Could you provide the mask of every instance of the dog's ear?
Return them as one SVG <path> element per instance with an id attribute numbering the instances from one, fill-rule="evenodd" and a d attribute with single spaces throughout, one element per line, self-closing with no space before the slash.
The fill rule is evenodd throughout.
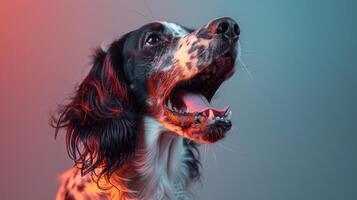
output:
<path id="1" fill-rule="evenodd" d="M 113 42 L 107 51 L 105 51 L 99 48 L 95 50 L 93 65 L 89 73 L 78 87 L 73 97 L 67 105 L 61 106 L 57 117 L 53 117 L 52 125 L 56 130 L 56 135 L 61 128 L 66 129 L 66 141 L 68 153 L 71 158 L 81 170 L 82 174 L 99 170 L 99 175 L 110 175 L 124 163 L 130 159 L 137 143 L 137 115 L 133 105 L 134 100 L 129 95 L 123 69 L 123 62 L 121 59 L 122 48 L 125 38 L 124 36 L 120 40 Z"/>

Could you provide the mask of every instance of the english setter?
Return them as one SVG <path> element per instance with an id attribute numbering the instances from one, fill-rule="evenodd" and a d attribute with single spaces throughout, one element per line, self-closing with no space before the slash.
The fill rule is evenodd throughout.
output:
<path id="1" fill-rule="evenodd" d="M 66 105 L 61 106 L 57 115 L 52 120 L 57 135 L 60 129 L 66 129 L 66 141 L 68 153 L 76 166 L 62 175 L 60 188 L 57 194 L 57 200 L 111 199 L 128 200 L 154 200 L 171 199 L 184 200 L 194 198 L 189 188 L 191 184 L 200 178 L 200 165 L 197 143 L 213 143 L 223 138 L 232 125 L 230 119 L 231 112 L 228 106 L 221 109 L 213 107 L 210 102 L 221 83 L 231 77 L 235 70 L 235 62 L 238 52 L 238 42 L 240 31 L 238 24 L 230 18 L 226 17 L 212 20 L 197 30 L 190 29 L 175 23 L 163 21 L 150 23 L 124 35 L 120 39 L 113 41 L 107 49 L 100 48 L 96 49 L 91 70 L 76 90 L 75 94 Z"/>

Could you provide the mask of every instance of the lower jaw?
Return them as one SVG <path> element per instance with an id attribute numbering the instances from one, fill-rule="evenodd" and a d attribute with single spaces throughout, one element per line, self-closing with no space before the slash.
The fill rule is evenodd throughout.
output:
<path id="1" fill-rule="evenodd" d="M 224 138 L 226 133 L 226 132 L 222 130 L 218 131 L 212 131 L 212 129 L 220 129 L 217 127 L 212 127 L 212 128 L 198 132 L 194 133 L 191 134 L 193 139 L 194 140 L 198 140 L 203 143 L 213 143 Z"/>
<path id="2" fill-rule="evenodd" d="M 175 114 L 172 112 L 166 109 L 165 108 L 164 115 L 172 124 L 173 124 L 177 126 L 183 127 L 187 127 L 195 124 L 196 118 L 195 113 L 179 114 Z"/>
<path id="3" fill-rule="evenodd" d="M 193 131 L 186 130 L 186 131 L 181 129 L 183 128 L 179 127 L 178 127 L 166 122 L 167 123 L 163 122 L 163 125 L 168 132 L 170 132 L 175 135 L 188 139 L 188 140 L 203 144 L 209 144 L 214 143 L 224 138 L 226 133 L 225 132 L 219 133 L 209 133 L 209 131 L 207 130 L 197 131 L 197 130 L 193 132 Z"/>

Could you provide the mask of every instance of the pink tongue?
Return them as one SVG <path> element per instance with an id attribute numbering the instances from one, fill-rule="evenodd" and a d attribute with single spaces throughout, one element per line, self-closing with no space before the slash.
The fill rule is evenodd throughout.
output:
<path id="1" fill-rule="evenodd" d="M 215 114 L 224 114 L 229 108 L 228 106 L 222 109 L 219 109 L 212 107 L 206 98 L 206 97 L 201 94 L 197 93 L 195 93 L 183 90 L 181 90 L 176 93 L 177 97 L 181 99 L 184 103 L 190 112 L 200 112 L 212 110 Z"/>

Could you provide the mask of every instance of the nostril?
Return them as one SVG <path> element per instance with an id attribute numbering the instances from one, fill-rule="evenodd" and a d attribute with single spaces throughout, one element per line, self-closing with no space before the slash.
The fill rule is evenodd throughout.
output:
<path id="1" fill-rule="evenodd" d="M 219 23 L 216 30 L 216 34 L 221 34 L 225 33 L 229 31 L 229 26 L 228 22 L 222 22 L 220 23 Z"/>
<path id="2" fill-rule="evenodd" d="M 238 25 L 239 24 L 234 24 L 234 31 L 237 36 L 241 35 L 240 34 L 240 29 Z"/>

